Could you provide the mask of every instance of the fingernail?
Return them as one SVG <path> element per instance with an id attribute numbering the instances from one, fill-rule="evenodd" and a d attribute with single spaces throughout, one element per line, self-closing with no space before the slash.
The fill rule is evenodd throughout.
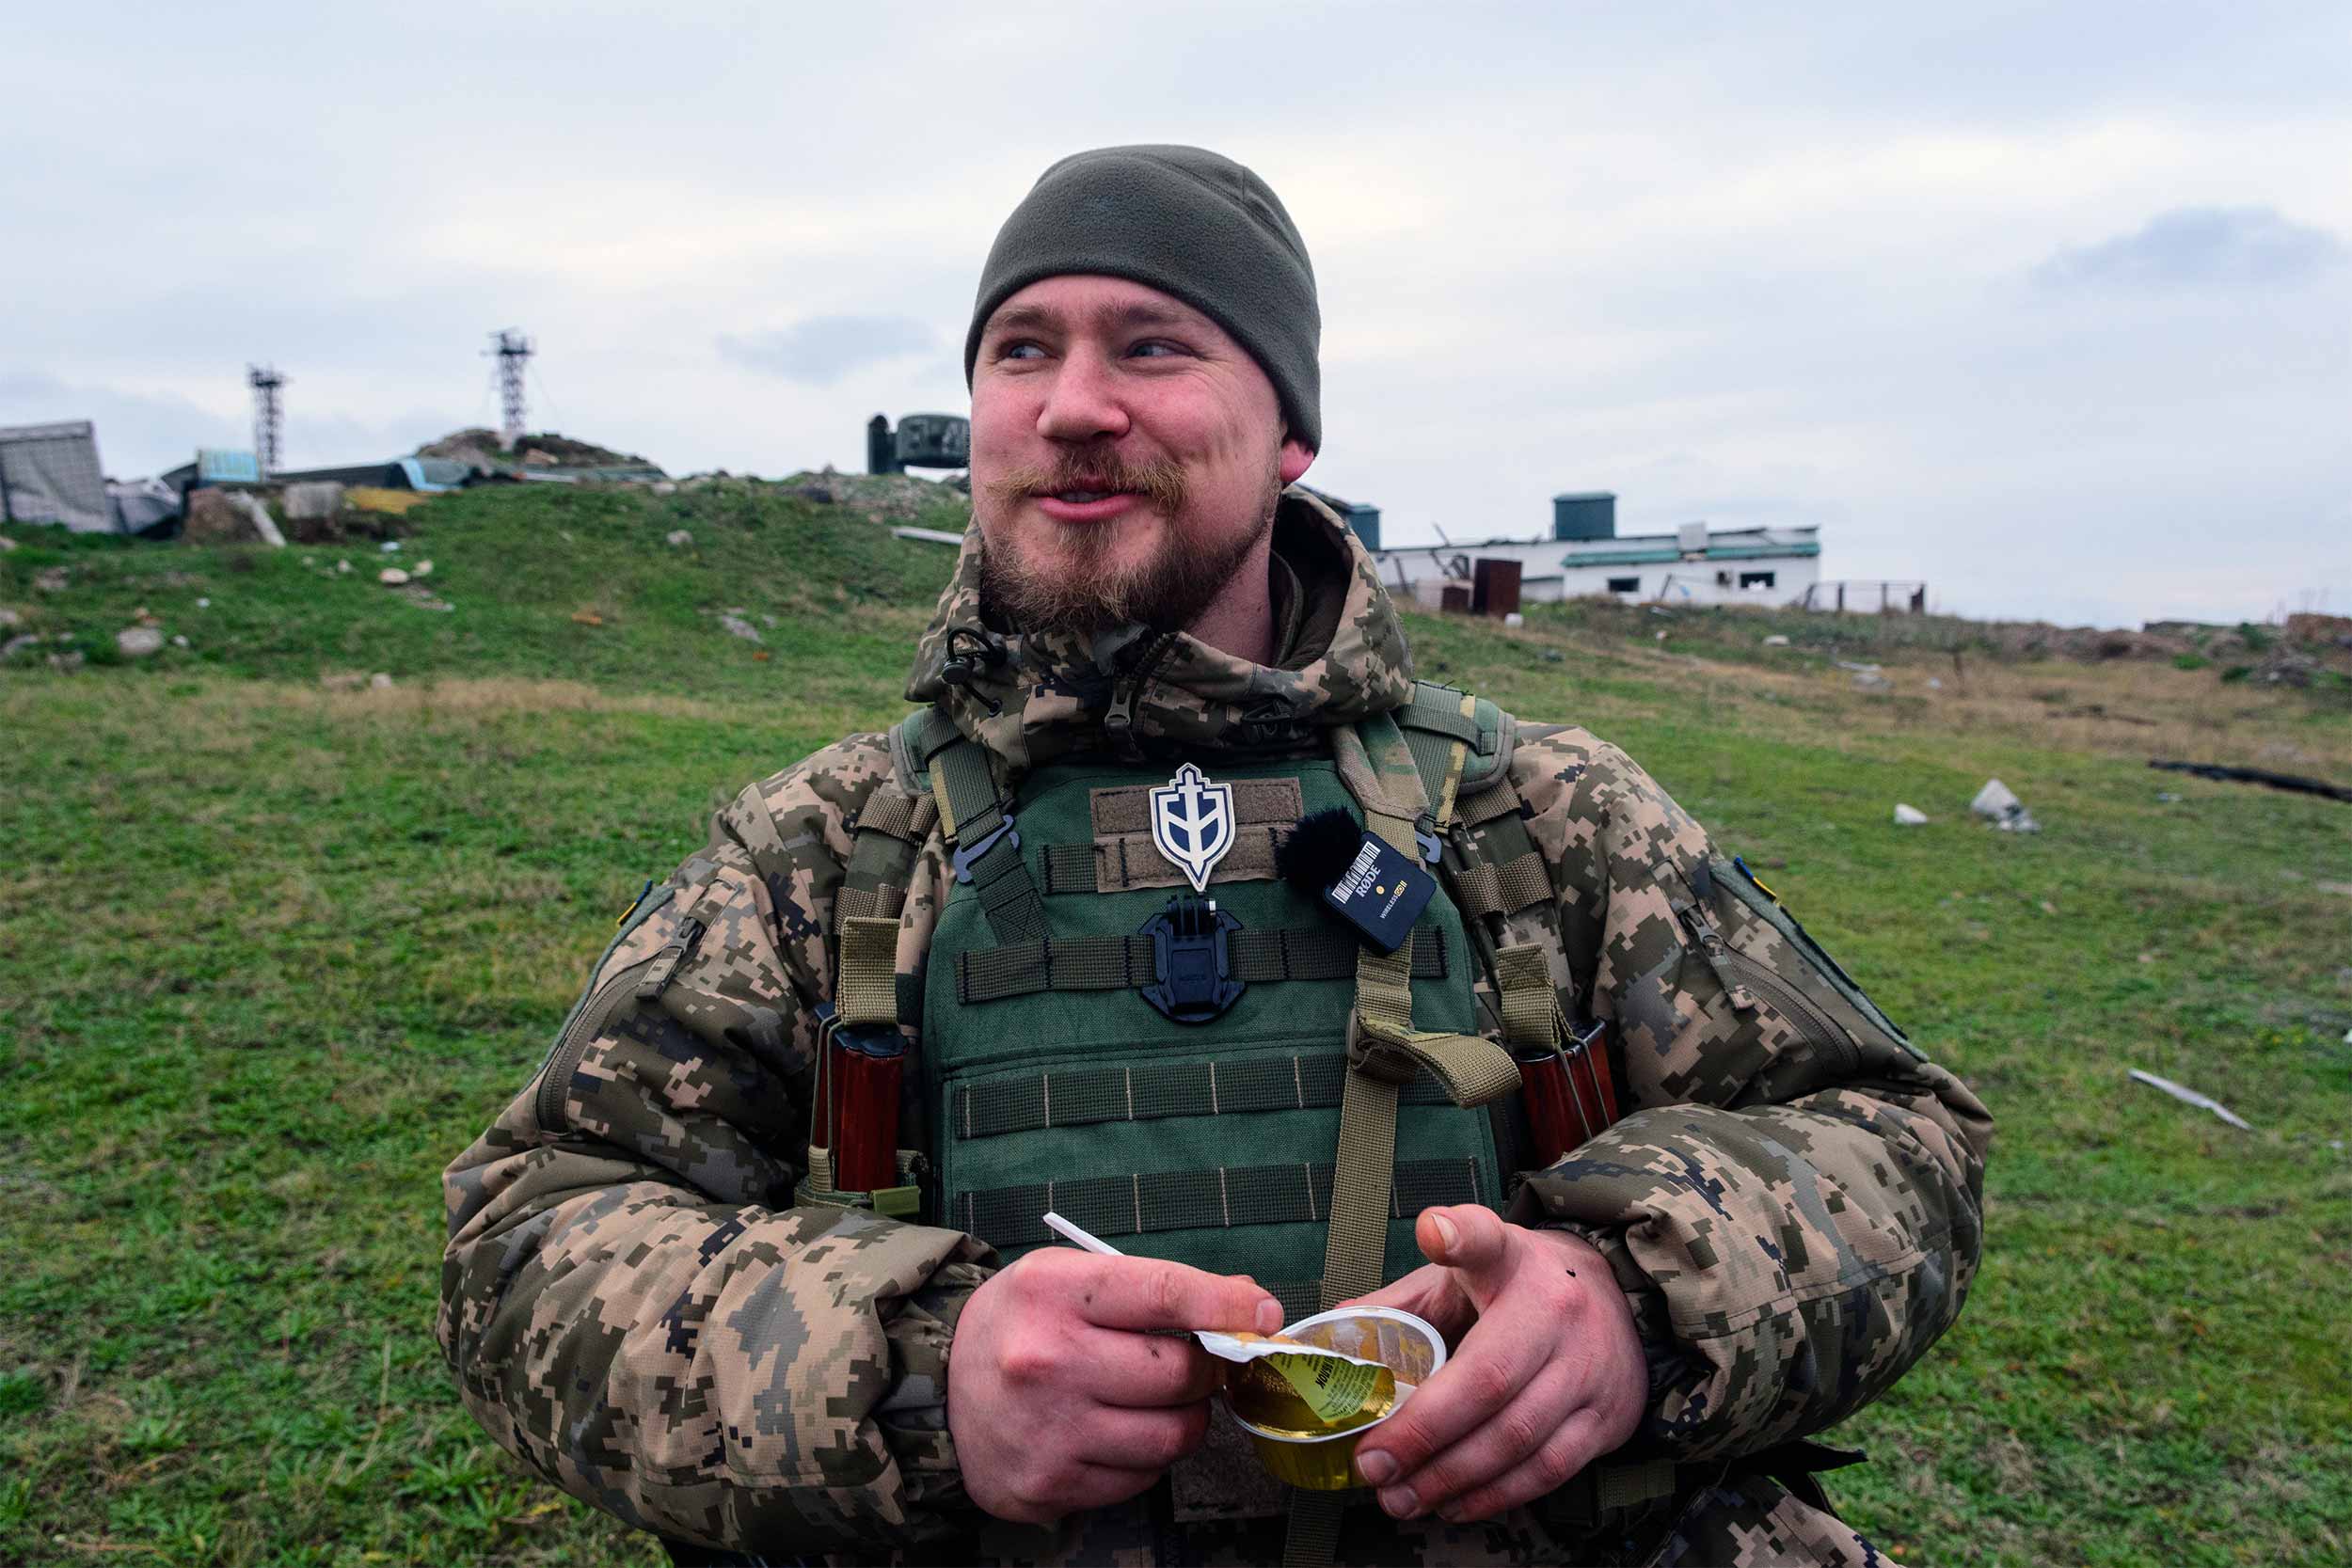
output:
<path id="1" fill-rule="evenodd" d="M 1267 1297 L 1259 1303 L 1256 1311 L 1256 1324 L 1258 1332 L 1271 1334 L 1279 1330 L 1283 1323 L 1283 1312 L 1280 1304 L 1273 1298 Z"/>
<path id="2" fill-rule="evenodd" d="M 1366 1483 L 1377 1487 L 1386 1485 L 1396 1475 L 1396 1462 L 1386 1452 L 1359 1453 L 1356 1456 L 1356 1467 Z"/>
<path id="3" fill-rule="evenodd" d="M 1458 1245 L 1458 1231 L 1453 1223 L 1442 1214 L 1432 1214 L 1432 1220 L 1444 1250 L 1450 1253 Z"/>
<path id="4" fill-rule="evenodd" d="M 1377 1497 L 1382 1508 L 1392 1516 L 1401 1519 L 1410 1519 L 1420 1511 L 1420 1504 L 1416 1493 L 1408 1486 L 1402 1486 L 1381 1491 Z"/>

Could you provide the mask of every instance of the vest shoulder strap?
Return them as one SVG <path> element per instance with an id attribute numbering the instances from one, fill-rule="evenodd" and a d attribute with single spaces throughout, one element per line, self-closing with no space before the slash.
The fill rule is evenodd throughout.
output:
<path id="1" fill-rule="evenodd" d="M 1431 682 L 1416 681 L 1411 699 L 1391 715 L 1403 734 L 1440 831 L 1450 827 L 1467 800 L 1505 780 L 1516 737 L 1516 720 L 1492 701 Z"/>

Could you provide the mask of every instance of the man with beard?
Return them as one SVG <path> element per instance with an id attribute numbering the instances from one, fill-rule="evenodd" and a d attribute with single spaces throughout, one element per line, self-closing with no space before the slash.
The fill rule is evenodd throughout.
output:
<path id="1" fill-rule="evenodd" d="M 1986 1117 L 1628 757 L 1581 729 L 1518 723 L 1476 698 L 1413 682 L 1402 631 L 1367 554 L 1297 482 L 1320 446 L 1317 299 L 1305 248 L 1280 202 L 1248 169 L 1196 148 L 1101 149 L 1054 165 L 1008 220 L 986 262 L 968 339 L 975 524 L 916 659 L 907 722 L 837 743 L 747 790 L 714 820 L 710 843 L 628 916 L 536 1080 L 452 1167 L 440 1335 L 469 1406 L 502 1445 L 561 1486 L 668 1539 L 681 1560 L 1326 1561 L 1873 1561 L 1810 1478 L 1833 1456 L 1800 1441 L 1875 1398 L 1954 1320 L 1977 1263 Z M 1353 1492 L 1281 1494 L 1216 1411 L 1214 1362 L 1175 1330 L 1269 1329 L 1345 1298 L 1406 1308 L 1439 1327 L 1453 1358 L 1356 1449 Z M 1293 829 L 1336 810 L 1352 831 L 1429 868 L 1442 887 L 1393 954 L 1363 942 L 1279 872 Z M 902 1065 L 895 1184 L 836 1190 L 830 1105 L 850 1051 Z M 1578 1060 L 1585 1073 L 1569 1146 L 1538 1156 L 1513 1064 Z M 1125 1257 L 1045 1246 L 1039 1213 L 1057 1207 L 1119 1241 Z"/>

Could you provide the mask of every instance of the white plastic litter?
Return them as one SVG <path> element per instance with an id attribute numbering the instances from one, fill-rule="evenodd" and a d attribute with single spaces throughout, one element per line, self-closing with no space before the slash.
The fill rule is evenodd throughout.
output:
<path id="1" fill-rule="evenodd" d="M 1893 819 L 1896 824 L 1901 826 L 1926 825 L 1930 819 L 1924 813 L 1908 804 L 1899 802 L 1894 807 Z"/>
<path id="2" fill-rule="evenodd" d="M 2156 1088 L 2187 1104 L 2209 1111 L 2228 1124 L 2244 1131 L 2252 1131 L 2250 1125 L 2219 1102 L 2203 1094 L 2154 1074 L 2137 1069 L 2131 1069 L 2128 1075 L 2133 1080 Z"/>
<path id="3" fill-rule="evenodd" d="M 1970 809 L 1973 814 L 1988 820 L 2002 831 L 2021 832 L 2040 832 L 2040 825 L 2026 809 L 2019 798 L 1996 778 L 1988 781 L 1971 802 Z"/>

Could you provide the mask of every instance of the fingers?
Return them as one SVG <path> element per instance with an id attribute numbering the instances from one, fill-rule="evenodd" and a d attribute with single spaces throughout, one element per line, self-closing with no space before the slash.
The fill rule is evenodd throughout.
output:
<path id="1" fill-rule="evenodd" d="M 1356 1467 L 1368 1482 L 1382 1487 L 1395 1481 L 1410 1481 L 1418 1470 L 1499 1413 L 1510 1409 L 1547 1367 L 1554 1348 L 1554 1336 L 1546 1332 L 1514 1332 L 1529 1326 L 1498 1317 L 1482 1319 L 1463 1339 L 1459 1353 L 1411 1396 L 1399 1412 L 1364 1439 L 1357 1453 Z"/>
<path id="2" fill-rule="evenodd" d="M 1220 1363 L 1188 1338 L 1086 1327 L 1065 1349 L 1070 1368 L 1080 1374 L 1088 1394 L 1105 1405 L 1143 1408 L 1193 1404 L 1206 1401 L 1218 1386 Z"/>
<path id="3" fill-rule="evenodd" d="M 1475 1204 L 1437 1207 L 1423 1211 L 1416 1222 L 1415 1241 L 1433 1262 L 1462 1271 L 1470 1293 L 1481 1302 L 1490 1298 L 1511 1263 L 1512 1227 L 1491 1210 Z"/>
<path id="4" fill-rule="evenodd" d="M 1518 1397 L 1417 1469 L 1401 1476 L 1379 1493 L 1382 1506 L 1399 1518 L 1438 1512 L 1449 1519 L 1483 1517 L 1557 1486 L 1593 1456 L 1597 1423 L 1581 1403 L 1581 1380 L 1571 1368 L 1555 1366 L 1539 1374 Z M 1556 1470 L 1551 1480 L 1534 1484 Z"/>
<path id="5" fill-rule="evenodd" d="M 1086 1255 L 1075 1260 L 1076 1310 L 1082 1319 L 1102 1327 L 1135 1330 L 1161 1329 L 1276 1332 L 1282 1325 L 1283 1314 L 1278 1300 L 1247 1277 L 1221 1275 L 1162 1259 Z"/>
<path id="6" fill-rule="evenodd" d="M 993 1516 L 1016 1523 L 1051 1525 L 1068 1513 L 1106 1507 L 1127 1500 L 1150 1489 L 1158 1480 L 1161 1471 L 1087 1464 L 1075 1466 L 1048 1482 L 1006 1491 L 992 1497 L 986 1508 Z"/>

